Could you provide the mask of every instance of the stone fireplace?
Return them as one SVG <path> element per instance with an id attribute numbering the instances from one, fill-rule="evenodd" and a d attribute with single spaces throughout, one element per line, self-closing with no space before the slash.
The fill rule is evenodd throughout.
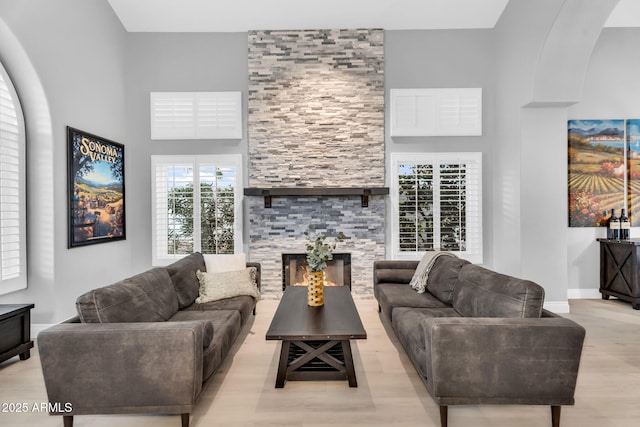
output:
<path id="1" fill-rule="evenodd" d="M 341 231 L 349 238 L 339 243 L 336 252 L 351 254 L 351 288 L 353 294 L 368 295 L 372 293 L 373 261 L 384 258 L 385 236 L 385 204 L 384 177 L 384 54 L 383 31 L 375 29 L 347 30 L 255 31 L 249 32 L 249 94 L 248 98 L 249 188 L 245 189 L 247 212 L 249 216 L 249 255 L 251 260 L 262 264 L 262 297 L 279 297 L 282 291 L 283 275 L 281 257 L 283 253 L 303 253 L 306 242 L 304 233 L 312 223 L 318 232 L 334 237 Z"/>

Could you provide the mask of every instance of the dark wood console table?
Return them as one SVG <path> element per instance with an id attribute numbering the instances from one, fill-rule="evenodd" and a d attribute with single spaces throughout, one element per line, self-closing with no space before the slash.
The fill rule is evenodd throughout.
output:
<path id="1" fill-rule="evenodd" d="M 0 304 L 0 363 L 19 354 L 20 360 L 27 360 L 30 356 L 30 350 L 34 345 L 30 335 L 30 310 L 34 308 L 34 304 Z"/>
<path id="2" fill-rule="evenodd" d="M 288 286 L 285 291 L 266 335 L 266 340 L 282 340 L 281 350 L 275 388 L 282 388 L 287 380 L 348 380 L 349 387 L 357 387 L 357 384 L 350 343 L 350 339 L 366 339 L 366 333 L 356 308 L 349 288 L 345 286 L 330 286 L 324 288 L 325 305 L 320 307 L 311 307 L 307 305 L 307 287 L 297 286 Z"/>
<path id="3" fill-rule="evenodd" d="M 600 243 L 600 286 L 599 291 L 602 295 L 602 299 L 609 299 L 610 295 L 622 300 L 631 302 L 634 309 L 640 309 L 640 251 L 637 250 L 640 245 L 640 239 L 633 239 L 620 241 L 605 239 L 597 239 Z"/>

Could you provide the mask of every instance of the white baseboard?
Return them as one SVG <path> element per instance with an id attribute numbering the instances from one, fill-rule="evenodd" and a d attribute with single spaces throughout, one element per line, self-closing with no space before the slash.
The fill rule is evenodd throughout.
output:
<path id="1" fill-rule="evenodd" d="M 601 295 L 598 289 L 581 289 L 568 289 L 568 299 L 600 299 Z"/>
<path id="2" fill-rule="evenodd" d="M 569 313 L 570 311 L 570 307 L 568 301 L 549 301 L 544 303 L 544 308 L 554 313 Z"/>

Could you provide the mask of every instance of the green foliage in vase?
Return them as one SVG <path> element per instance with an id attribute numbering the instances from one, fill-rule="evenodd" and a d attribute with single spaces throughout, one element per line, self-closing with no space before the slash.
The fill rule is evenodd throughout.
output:
<path id="1" fill-rule="evenodd" d="M 316 231 L 314 226 L 310 225 L 304 234 L 307 238 L 306 253 L 306 260 L 311 272 L 317 272 L 323 271 L 327 266 L 327 261 L 333 259 L 333 254 L 338 242 L 341 242 L 348 237 L 343 232 L 339 232 L 333 243 L 326 243 L 327 236 Z"/>

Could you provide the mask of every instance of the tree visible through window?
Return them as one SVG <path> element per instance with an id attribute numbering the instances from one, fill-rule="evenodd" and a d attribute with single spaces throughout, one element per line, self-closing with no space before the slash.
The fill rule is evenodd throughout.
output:
<path id="1" fill-rule="evenodd" d="M 433 154 L 392 155 L 394 170 L 392 190 L 395 196 L 394 211 L 394 251 L 400 257 L 404 254 L 416 254 L 436 249 L 456 252 L 471 257 L 475 260 L 481 258 L 481 158 L 479 153 L 439 153 Z"/>
<path id="2" fill-rule="evenodd" d="M 178 161 L 160 156 L 154 156 L 155 184 L 154 196 L 156 209 L 154 234 L 156 238 L 155 248 L 156 252 L 155 259 L 174 259 L 196 251 L 206 254 L 225 254 L 234 253 L 241 239 L 239 207 L 240 193 L 242 186 L 240 181 L 241 173 L 238 159 L 225 156 L 217 159 L 210 156 L 198 156 Z"/>

